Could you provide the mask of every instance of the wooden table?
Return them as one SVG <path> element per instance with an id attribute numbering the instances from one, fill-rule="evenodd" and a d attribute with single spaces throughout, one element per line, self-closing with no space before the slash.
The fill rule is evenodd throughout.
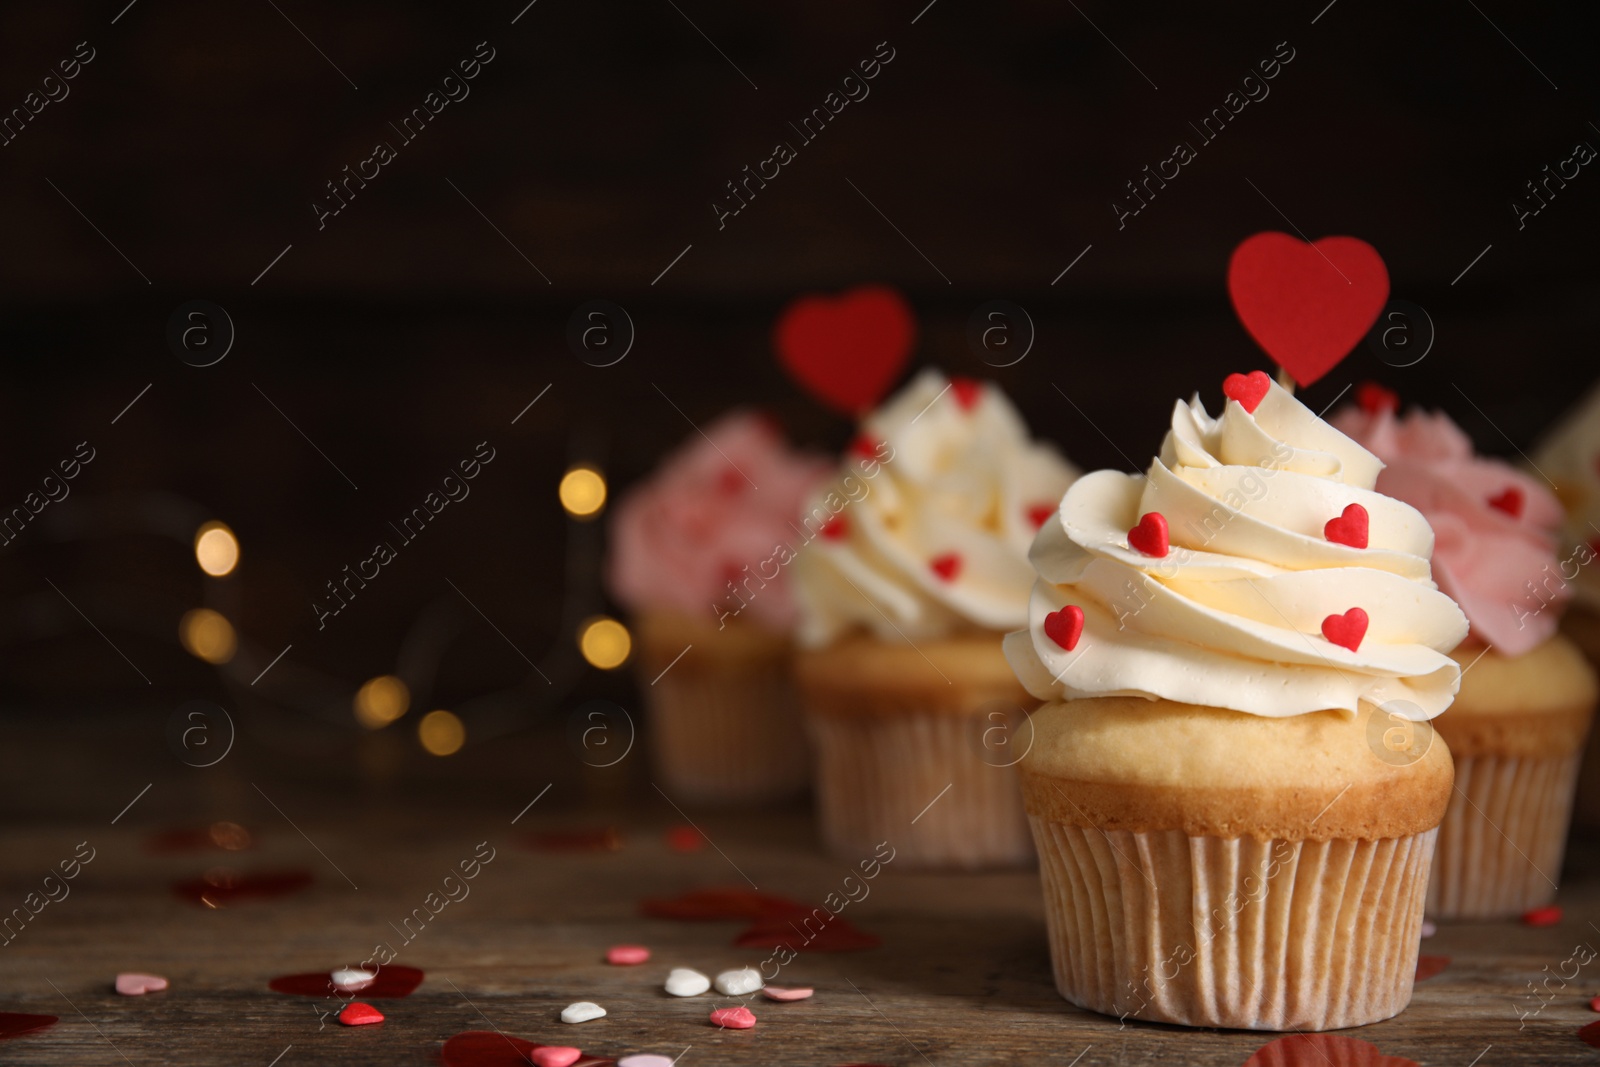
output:
<path id="1" fill-rule="evenodd" d="M 927 875 L 887 867 L 845 916 L 885 941 L 877 950 L 801 955 L 782 980 L 816 987 L 815 999 L 788 1005 L 751 1001 L 760 1024 L 746 1032 L 714 1029 L 707 1012 L 730 998 L 672 999 L 660 987 L 667 968 L 685 964 L 707 973 L 759 962 L 766 952 L 734 948 L 737 921 L 687 922 L 641 918 L 640 899 L 708 885 L 748 885 L 812 905 L 839 888 L 848 868 L 821 855 L 804 809 L 692 815 L 713 845 L 688 854 L 670 849 L 663 832 L 684 819 L 666 804 L 563 806 L 558 788 L 511 824 L 542 781 L 500 806 L 433 795 L 361 805 L 308 787 L 242 785 L 232 799 L 249 815 L 259 846 L 247 852 L 151 852 L 151 834 L 177 823 L 155 792 L 120 819 L 7 821 L 0 833 L 5 908 L 15 905 L 84 840 L 96 851 L 64 900 L 47 905 L 0 953 L 0 1010 L 60 1015 L 47 1031 L 0 1041 L 0 1064 L 438 1064 L 442 1041 L 461 1031 L 489 1029 L 614 1057 L 641 1050 L 683 1056 L 683 1064 L 965 1064 L 994 1063 L 1239 1065 L 1275 1035 L 1119 1023 L 1069 1006 L 1052 987 L 1035 874 Z M 1511 924 L 1445 926 L 1423 949 L 1453 959 L 1444 972 L 1419 984 L 1411 1008 L 1395 1020 L 1349 1032 L 1393 1055 L 1450 1067 L 1596 1062 L 1600 1054 L 1577 1039 L 1578 1027 L 1599 1017 L 1586 1004 L 1600 989 L 1600 962 L 1592 963 L 1534 1016 L 1528 982 L 1560 973 L 1576 942 L 1600 943 L 1600 850 L 1581 844 L 1570 861 L 1563 922 L 1547 929 Z M 424 968 L 428 977 L 407 999 L 373 1001 L 388 1018 L 377 1027 L 320 1026 L 318 1001 L 268 991 L 273 976 L 357 964 L 382 940 L 398 946 L 396 963 Z M 310 889 L 280 898 L 209 910 L 178 898 L 170 884 L 219 863 L 249 870 L 302 868 L 316 878 Z M 393 929 L 486 840 L 494 852 L 462 900 L 446 905 L 407 945 Z M 535 851 L 526 833 L 616 826 L 622 847 L 610 852 Z M 121 970 L 154 972 L 172 980 L 170 990 L 136 999 L 112 994 L 112 977 Z M 628 941 L 649 945 L 655 957 L 641 968 L 607 966 L 605 948 Z M 608 1007 L 607 1018 L 574 1027 L 556 1021 L 561 1007 L 584 998 Z M 121 778 L 105 788 L 108 813 L 126 801 Z"/>

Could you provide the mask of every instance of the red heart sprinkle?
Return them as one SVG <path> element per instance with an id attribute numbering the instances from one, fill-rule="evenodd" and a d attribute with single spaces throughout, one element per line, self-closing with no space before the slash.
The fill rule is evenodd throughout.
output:
<path id="1" fill-rule="evenodd" d="M 1527 911 L 1522 917 L 1522 922 L 1526 925 L 1537 927 L 1550 926 L 1559 923 L 1563 916 L 1562 908 L 1555 904 Z"/>
<path id="2" fill-rule="evenodd" d="M 1138 524 L 1128 531 L 1128 546 L 1146 556 L 1158 558 L 1165 557 L 1169 550 L 1169 532 L 1167 520 L 1159 511 L 1143 514 Z"/>
<path id="3" fill-rule="evenodd" d="M 1600 1021 L 1586 1025 L 1578 1031 L 1579 1038 L 1591 1047 L 1600 1048 Z"/>
<path id="4" fill-rule="evenodd" d="M 1270 390 L 1271 380 L 1264 371 L 1251 371 L 1248 375 L 1236 373 L 1228 375 L 1223 384 L 1223 391 L 1225 396 L 1238 402 L 1249 413 L 1253 414 L 1261 401 Z"/>
<path id="5" fill-rule="evenodd" d="M 835 515 L 828 520 L 820 527 L 818 532 L 826 539 L 835 541 L 843 539 L 847 535 L 848 529 L 846 521 L 841 515 Z"/>
<path id="6" fill-rule="evenodd" d="M 1245 1062 L 1244 1067 L 1387 1067 L 1419 1067 L 1415 1060 L 1389 1056 L 1368 1042 L 1335 1034 L 1297 1034 L 1277 1039 L 1261 1047 Z"/>
<path id="7" fill-rule="evenodd" d="M 946 553 L 931 559 L 929 563 L 930 569 L 944 581 L 954 581 L 961 570 L 962 560 L 957 553 Z"/>
<path id="8" fill-rule="evenodd" d="M 532 1049 L 529 1053 L 530 1060 L 539 1067 L 569 1067 L 582 1057 L 582 1051 L 576 1048 L 563 1046 L 539 1046 Z"/>
<path id="9" fill-rule="evenodd" d="M 1027 516 L 1034 528 L 1041 528 L 1058 510 L 1057 505 L 1045 504 L 1036 504 L 1027 507 Z"/>
<path id="10" fill-rule="evenodd" d="M 1513 486 L 1506 488 L 1503 492 L 1489 498 L 1487 502 L 1490 507 L 1500 510 L 1513 518 L 1520 517 L 1524 504 L 1524 494 L 1520 488 Z"/>
<path id="11" fill-rule="evenodd" d="M 58 1017 L 52 1015 L 0 1012 L 0 1039 L 10 1038 L 50 1027 L 58 1021 Z"/>
<path id="12" fill-rule="evenodd" d="M 1423 981 L 1442 973 L 1449 965 L 1452 957 L 1440 955 L 1421 955 L 1418 959 L 1415 977 L 1415 981 Z"/>
<path id="13" fill-rule="evenodd" d="M 868 459 L 877 459 L 880 446 L 880 442 L 869 435 L 864 433 L 855 435 L 847 449 L 851 454 Z"/>
<path id="14" fill-rule="evenodd" d="M 1045 634 L 1060 647 L 1067 651 L 1073 651 L 1079 642 L 1084 626 L 1084 614 L 1081 608 L 1075 605 L 1069 605 L 1046 615 L 1043 626 Z"/>
<path id="15" fill-rule="evenodd" d="M 1589 1006 L 1592 1011 L 1600 1012 L 1600 995 L 1590 999 Z"/>
<path id="16" fill-rule="evenodd" d="M 962 377 L 951 378 L 950 384 L 952 392 L 957 402 L 964 411 L 970 412 L 976 407 L 982 396 L 982 384 L 976 380 Z"/>
<path id="17" fill-rule="evenodd" d="M 1397 393 L 1375 382 L 1367 381 L 1356 387 L 1356 401 L 1360 410 L 1369 414 L 1378 414 L 1384 412 L 1397 412 L 1400 406 L 1400 399 Z"/>
<path id="18" fill-rule="evenodd" d="M 1369 618 L 1366 612 L 1358 607 L 1353 607 L 1342 615 L 1336 614 L 1330 615 L 1323 620 L 1321 627 L 1323 635 L 1329 642 L 1346 648 L 1353 652 L 1358 650 L 1368 628 Z"/>
<path id="19" fill-rule="evenodd" d="M 338 1016 L 339 1022 L 347 1026 L 356 1026 L 376 1024 L 384 1021 L 383 1014 L 370 1005 L 360 1002 L 352 1002 L 342 1009 Z"/>
<path id="20" fill-rule="evenodd" d="M 710 1014 L 710 1022 L 719 1027 L 733 1029 L 749 1029 L 755 1026 L 757 1017 L 747 1008 L 741 1006 L 714 1010 Z"/>
<path id="21" fill-rule="evenodd" d="M 1369 543 L 1369 514 L 1361 504 L 1351 504 L 1346 506 L 1340 516 L 1327 521 L 1324 528 L 1324 534 L 1327 541 L 1365 550 Z"/>

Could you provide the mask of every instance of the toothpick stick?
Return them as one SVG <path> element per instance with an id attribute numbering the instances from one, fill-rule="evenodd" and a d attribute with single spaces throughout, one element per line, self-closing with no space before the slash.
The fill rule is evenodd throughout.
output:
<path id="1" fill-rule="evenodd" d="M 1277 383 L 1288 393 L 1293 396 L 1295 389 L 1295 383 L 1292 377 L 1289 373 L 1286 368 L 1280 366 L 1277 375 Z"/>

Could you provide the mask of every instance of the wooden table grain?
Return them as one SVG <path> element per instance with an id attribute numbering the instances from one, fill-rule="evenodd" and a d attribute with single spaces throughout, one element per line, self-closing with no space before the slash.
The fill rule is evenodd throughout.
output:
<path id="1" fill-rule="evenodd" d="M 16 906 L 85 841 L 94 852 L 62 899 L 48 903 L 0 949 L 0 1010 L 60 1015 L 47 1031 L 0 1041 L 0 1064 L 201 1064 L 439 1064 L 442 1042 L 459 1031 L 490 1030 L 612 1057 L 648 1050 L 689 1067 L 761 1063 L 931 1065 L 1022 1063 L 1105 1065 L 1186 1064 L 1236 1067 L 1275 1035 L 1119 1022 L 1067 1005 L 1052 987 L 1036 873 L 933 875 L 886 868 L 843 916 L 884 940 L 876 950 L 803 954 L 783 970 L 781 982 L 815 986 L 815 998 L 790 1005 L 751 1001 L 760 1023 L 750 1031 L 718 1030 L 707 1015 L 730 998 L 671 998 L 661 988 L 668 967 L 689 965 L 707 973 L 760 962 L 767 952 L 733 947 L 739 921 L 682 922 L 641 917 L 640 900 L 706 886 L 746 886 L 818 906 L 841 886 L 851 867 L 821 855 L 805 808 L 689 814 L 712 845 L 690 854 L 672 850 L 664 832 L 684 817 L 668 807 L 562 805 L 553 795 L 536 804 L 449 800 L 448 790 L 364 805 L 275 785 L 249 805 L 259 846 L 246 852 L 153 852 L 150 837 L 175 823 L 155 802 L 118 820 L 39 820 L 0 828 L 4 908 Z M 1423 951 L 1452 959 L 1445 971 L 1419 984 L 1411 1008 L 1394 1020 L 1345 1033 L 1422 1064 L 1454 1067 L 1595 1062 L 1600 1053 L 1576 1037 L 1600 988 L 1600 963 L 1570 964 L 1577 945 L 1600 945 L 1600 850 L 1580 842 L 1569 862 L 1560 924 L 1539 929 L 1518 923 L 1443 925 Z M 380 1027 L 340 1028 L 319 1001 L 268 991 L 273 976 L 358 964 L 381 942 L 397 949 L 393 962 L 425 969 L 425 982 L 407 999 L 374 1001 L 388 1017 Z M 208 909 L 178 898 L 171 884 L 219 864 L 248 871 L 306 869 L 316 880 L 296 895 Z M 526 835 L 610 826 L 621 846 L 607 852 L 548 852 L 528 847 Z M 171 979 L 169 991 L 131 999 L 111 992 L 118 971 L 149 971 Z M 602 960 L 609 945 L 637 942 L 654 950 L 644 966 L 615 968 Z M 608 1008 L 604 1019 L 571 1027 L 557 1021 L 562 1006 L 590 999 Z M 463 882 L 459 865 L 492 850 L 493 858 Z M 406 923 L 434 892 L 437 915 Z"/>

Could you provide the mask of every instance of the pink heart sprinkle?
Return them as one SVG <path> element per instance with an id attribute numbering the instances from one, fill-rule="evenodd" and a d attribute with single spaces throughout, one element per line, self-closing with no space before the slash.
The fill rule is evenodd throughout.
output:
<path id="1" fill-rule="evenodd" d="M 810 987 L 781 987 L 768 985 L 763 987 L 762 992 L 764 996 L 771 1000 L 778 1001 L 796 1001 L 810 998 L 814 993 L 814 989 Z"/>
<path id="2" fill-rule="evenodd" d="M 529 1056 L 533 1063 L 541 1067 L 568 1067 L 579 1059 L 582 1055 L 581 1049 L 563 1046 L 540 1046 L 531 1050 Z"/>
<path id="3" fill-rule="evenodd" d="M 135 973 L 121 973 L 116 976 L 115 989 L 117 993 L 127 996 L 137 996 L 152 992 L 162 991 L 168 989 L 168 981 L 164 977 Z"/>
<path id="4" fill-rule="evenodd" d="M 609 949 L 606 954 L 606 960 L 609 964 L 627 966 L 642 964 L 650 959 L 651 953 L 647 947 L 639 945 L 618 945 Z"/>
<path id="5" fill-rule="evenodd" d="M 753 1013 L 747 1008 L 741 1006 L 714 1010 L 710 1014 L 710 1022 L 718 1027 L 733 1029 L 748 1029 L 754 1027 L 757 1020 Z"/>

